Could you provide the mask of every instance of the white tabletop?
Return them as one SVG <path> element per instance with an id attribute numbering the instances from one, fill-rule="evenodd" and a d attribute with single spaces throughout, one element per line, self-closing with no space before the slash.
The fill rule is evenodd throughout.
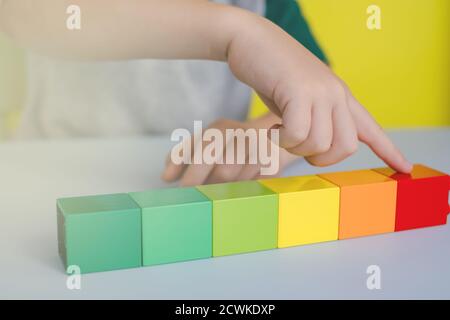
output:
<path id="1" fill-rule="evenodd" d="M 0 144 L 0 298 L 52 298 L 69 299 L 92 298 L 183 299 L 257 299 L 339 298 L 450 298 L 450 226 L 445 226 L 321 244 L 159 266 L 83 275 L 81 279 L 81 290 L 69 290 L 66 286 L 66 277 L 57 252 L 55 201 L 58 197 L 135 191 L 164 186 L 159 178 L 165 156 L 170 147 L 169 139 L 161 137 L 105 140 L 39 141 Z M 411 160 L 450 173 L 450 129 L 405 131 L 390 132 L 391 136 Z M 302 161 L 285 171 L 287 175 L 300 175 L 319 172 L 376 167 L 383 164 L 364 147 L 351 158 L 338 165 L 323 169 L 313 168 Z M 367 290 L 367 267 L 376 264 L 381 270 L 381 290 Z"/>

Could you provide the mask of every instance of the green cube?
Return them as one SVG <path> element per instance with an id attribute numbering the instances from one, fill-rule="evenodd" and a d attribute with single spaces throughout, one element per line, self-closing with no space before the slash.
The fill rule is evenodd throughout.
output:
<path id="1" fill-rule="evenodd" d="M 143 266 L 191 260 L 212 257 L 212 202 L 195 188 L 174 188 L 172 189 L 161 189 L 144 192 L 131 193 L 130 195 L 142 209 L 142 236 Z"/>
<path id="2" fill-rule="evenodd" d="M 220 256 L 272 249 L 277 247 L 278 211 L 278 196 L 273 192 L 256 181 L 244 181 L 231 183 L 208 185 L 197 187 L 200 191 L 213 201 L 213 256 Z"/>
<path id="3" fill-rule="evenodd" d="M 80 267 L 81 273 L 86 273 L 119 269 L 138 267 L 142 265 L 141 233 L 141 210 L 128 194 L 115 194 L 111 195 L 92 196 L 58 199 L 57 204 L 57 211 L 59 251 L 66 268 L 73 265 Z"/>

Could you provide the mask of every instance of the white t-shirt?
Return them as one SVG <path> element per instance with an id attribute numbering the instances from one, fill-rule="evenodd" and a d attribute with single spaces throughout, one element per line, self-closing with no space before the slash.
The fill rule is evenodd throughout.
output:
<path id="1" fill-rule="evenodd" d="M 17 138 L 51 138 L 93 136 L 116 136 L 167 133 L 177 128 L 192 128 L 194 120 L 202 120 L 205 126 L 219 118 L 227 118 L 243 120 L 247 117 L 251 94 L 251 89 L 236 79 L 225 63 L 209 61 L 161 60 L 140 60 L 113 62 L 70 62 L 34 55 L 28 55 L 28 96 L 20 127 L 16 133 Z M 217 2 L 238 5 L 259 14 L 264 14 L 265 0 L 222 0 Z"/>

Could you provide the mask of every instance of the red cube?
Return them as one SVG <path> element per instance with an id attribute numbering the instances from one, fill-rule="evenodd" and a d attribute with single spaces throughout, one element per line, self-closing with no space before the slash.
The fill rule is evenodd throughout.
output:
<path id="1" fill-rule="evenodd" d="M 389 168 L 372 169 L 375 171 L 385 175 L 397 181 L 397 194 L 396 217 L 395 231 L 400 231 L 419 228 L 442 225 L 446 224 L 449 211 L 448 199 L 450 183 L 450 177 L 446 174 L 427 167 L 419 164 L 414 166 L 413 170 L 411 174 L 405 174 L 397 173 L 393 170 Z"/>

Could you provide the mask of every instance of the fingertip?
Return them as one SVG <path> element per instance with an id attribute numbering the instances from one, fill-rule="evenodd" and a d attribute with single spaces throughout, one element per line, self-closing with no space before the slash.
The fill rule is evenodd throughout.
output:
<path id="1" fill-rule="evenodd" d="M 198 183 L 193 181 L 187 180 L 181 180 L 179 184 L 180 187 L 192 187 L 203 184 L 204 183 Z"/>
<path id="2" fill-rule="evenodd" d="M 405 174 L 409 174 L 412 172 L 414 165 L 412 164 L 398 151 L 397 157 L 396 159 L 392 158 L 391 161 L 385 161 L 388 165 L 388 166 L 394 170 L 399 173 Z"/>
<path id="3" fill-rule="evenodd" d="M 173 182 L 174 180 L 173 174 L 170 173 L 169 170 L 166 169 L 161 175 L 161 179 L 166 182 Z"/>
<path id="4" fill-rule="evenodd" d="M 414 165 L 409 162 L 408 160 L 404 159 L 403 158 L 403 162 L 401 166 L 399 171 L 402 173 L 409 174 L 412 172 Z"/>
<path id="5" fill-rule="evenodd" d="M 161 176 L 161 179 L 167 182 L 172 182 L 176 181 L 179 177 L 181 173 L 181 168 L 180 168 L 176 165 L 170 162 L 166 167 L 163 172 Z"/>
<path id="6" fill-rule="evenodd" d="M 203 184 L 204 179 L 199 172 L 196 172 L 197 168 L 190 166 L 185 171 L 181 176 L 179 179 L 179 186 L 182 187 L 191 187 Z"/>

